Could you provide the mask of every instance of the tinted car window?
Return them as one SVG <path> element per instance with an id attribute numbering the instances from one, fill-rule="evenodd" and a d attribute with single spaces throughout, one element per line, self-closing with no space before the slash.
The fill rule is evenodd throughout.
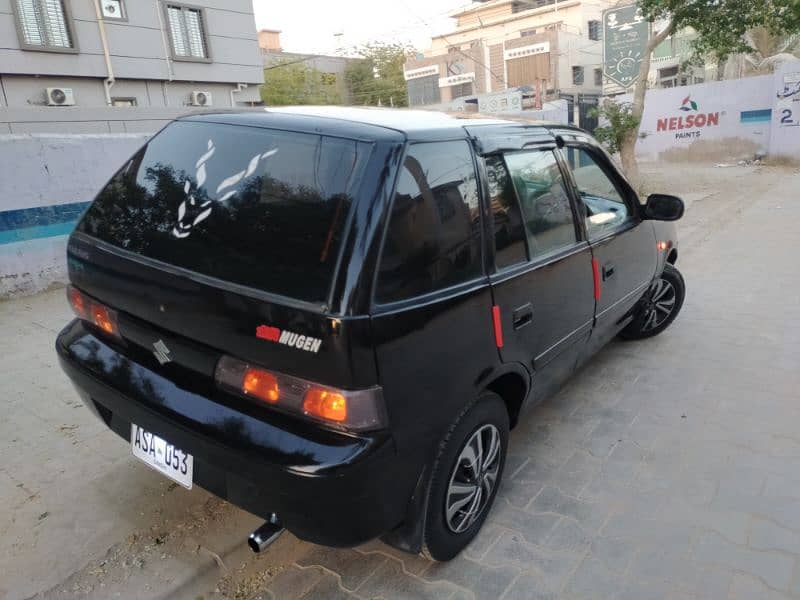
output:
<path id="1" fill-rule="evenodd" d="M 629 210 L 622 195 L 613 182 L 600 167 L 593 156 L 583 148 L 570 148 L 567 155 L 582 202 L 588 234 L 590 238 L 598 237 L 607 231 L 615 228 L 630 218 Z"/>
<path id="2" fill-rule="evenodd" d="M 127 250 L 223 280 L 311 302 L 322 303 L 327 299 L 349 209 L 371 146 L 356 141 L 292 132 L 199 122 L 175 122 L 150 141 L 123 168 L 101 192 L 76 229 Z"/>
<path id="3" fill-rule="evenodd" d="M 477 186 L 471 153 L 467 142 L 440 142 L 414 145 L 410 147 L 399 175 L 381 260 L 376 292 L 378 302 L 388 302 L 414 297 L 475 278 L 481 274 L 480 221 Z"/>
<path id="4" fill-rule="evenodd" d="M 573 214 L 563 178 L 554 154 L 550 151 L 536 151 L 509 153 L 505 157 L 521 206 L 528 238 L 531 257 L 545 254 L 576 243 L 576 235 Z"/>
<path id="5" fill-rule="evenodd" d="M 508 170 L 501 156 L 488 156 L 485 160 L 490 199 L 490 205 L 494 226 L 495 254 L 495 263 L 498 269 L 523 262 L 527 259 L 525 243 L 525 231 L 519 206 Z"/>

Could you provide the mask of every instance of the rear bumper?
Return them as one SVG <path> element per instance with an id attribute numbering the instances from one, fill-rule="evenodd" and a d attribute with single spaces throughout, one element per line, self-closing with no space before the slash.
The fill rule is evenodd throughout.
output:
<path id="1" fill-rule="evenodd" d="M 277 513 L 285 527 L 301 539 L 329 546 L 353 546 L 385 533 L 401 523 L 415 481 L 406 481 L 391 437 L 386 431 L 365 435 L 352 435 L 324 430 L 283 416 L 270 413 L 220 392 L 207 382 L 195 382 L 185 373 L 157 372 L 157 368 L 135 361 L 96 335 L 80 321 L 74 321 L 59 334 L 55 345 L 62 367 L 77 388 L 85 404 L 112 430 L 129 442 L 132 423 L 136 423 L 194 456 L 194 483 L 252 513 L 268 518 L 271 513 Z"/>

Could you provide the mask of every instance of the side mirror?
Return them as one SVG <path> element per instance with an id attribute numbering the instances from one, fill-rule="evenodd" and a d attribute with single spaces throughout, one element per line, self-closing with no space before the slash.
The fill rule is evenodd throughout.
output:
<path id="1" fill-rule="evenodd" d="M 648 197 L 644 207 L 643 216 L 644 219 L 664 221 L 675 221 L 680 219 L 684 213 L 684 203 L 679 197 L 663 194 L 653 194 Z"/>

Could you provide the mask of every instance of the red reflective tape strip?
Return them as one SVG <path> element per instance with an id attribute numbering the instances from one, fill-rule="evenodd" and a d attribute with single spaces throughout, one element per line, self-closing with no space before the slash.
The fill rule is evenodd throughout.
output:
<path id="1" fill-rule="evenodd" d="M 501 318 L 500 307 L 495 304 L 492 309 L 494 330 L 496 345 L 498 348 L 502 348 L 504 346 L 503 337 Z"/>
<path id="2" fill-rule="evenodd" d="M 592 263 L 594 286 L 594 299 L 599 300 L 601 296 L 601 285 L 599 265 L 597 259 L 593 258 Z"/>

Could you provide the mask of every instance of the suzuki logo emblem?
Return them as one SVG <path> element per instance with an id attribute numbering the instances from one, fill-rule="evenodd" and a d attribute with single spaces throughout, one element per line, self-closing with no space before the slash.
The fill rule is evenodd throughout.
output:
<path id="1" fill-rule="evenodd" d="M 163 341 L 160 339 L 153 344 L 154 350 L 154 355 L 161 365 L 171 362 L 170 354 L 170 350 Z"/>

